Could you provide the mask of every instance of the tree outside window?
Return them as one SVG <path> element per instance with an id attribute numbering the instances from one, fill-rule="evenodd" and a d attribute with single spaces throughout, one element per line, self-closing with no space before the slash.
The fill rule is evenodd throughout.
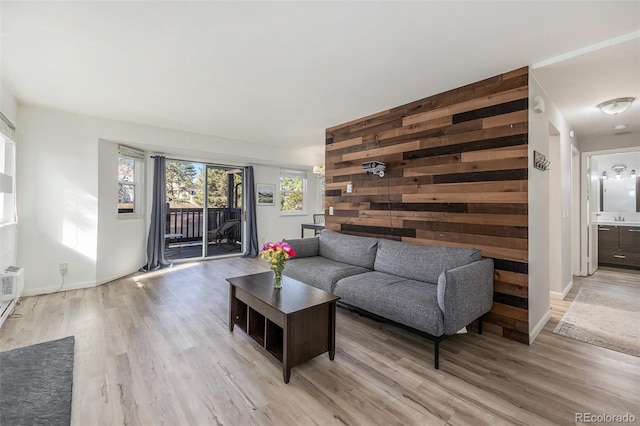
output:
<path id="1" fill-rule="evenodd" d="M 135 214 L 136 190 L 137 186 L 136 175 L 136 159 L 124 156 L 118 156 L 118 214 Z"/>
<path id="2" fill-rule="evenodd" d="M 307 176 L 306 172 L 294 171 L 281 171 L 280 178 L 280 207 L 282 213 L 299 213 L 304 211 L 304 199 L 307 187 Z"/>

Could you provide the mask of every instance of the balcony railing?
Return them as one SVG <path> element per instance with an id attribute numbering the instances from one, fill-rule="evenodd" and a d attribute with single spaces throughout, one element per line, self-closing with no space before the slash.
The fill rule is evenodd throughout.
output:
<path id="1" fill-rule="evenodd" d="M 202 208 L 169 208 L 166 217 L 165 234 L 180 235 L 180 237 L 172 238 L 172 242 L 180 243 L 187 242 L 202 241 L 204 229 L 204 216 Z M 207 208 L 208 230 L 214 230 L 220 226 L 225 222 L 232 219 L 241 219 L 241 208 Z M 234 226 L 225 232 L 225 236 L 236 241 L 241 241 L 241 226 Z"/>

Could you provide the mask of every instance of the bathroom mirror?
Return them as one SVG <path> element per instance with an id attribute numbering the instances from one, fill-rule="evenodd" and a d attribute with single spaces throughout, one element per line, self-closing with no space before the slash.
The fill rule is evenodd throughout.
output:
<path id="1" fill-rule="evenodd" d="M 601 211 L 606 212 L 634 212 L 638 211 L 638 204 L 636 199 L 638 187 L 638 178 L 630 177 L 624 177 L 620 179 L 611 178 L 609 179 L 601 179 Z"/>

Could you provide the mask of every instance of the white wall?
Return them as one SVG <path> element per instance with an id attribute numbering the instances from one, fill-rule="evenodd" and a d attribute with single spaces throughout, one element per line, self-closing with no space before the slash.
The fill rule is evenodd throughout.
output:
<path id="1" fill-rule="evenodd" d="M 276 149 L 268 146 L 90 117 L 42 107 L 20 105 L 18 111 L 19 122 L 18 171 L 18 208 L 21 215 L 18 263 L 25 268 L 25 295 L 55 291 L 61 282 L 57 267 L 63 262 L 70 263 L 63 290 L 91 286 L 136 270 L 140 265 L 140 253 L 145 244 L 146 226 L 136 222 L 118 221 L 115 216 L 117 198 L 113 194 L 111 165 L 115 171 L 115 145 L 120 143 L 174 157 L 240 165 L 254 163 L 257 182 L 277 182 L 274 176 L 279 175 L 279 165 L 310 169 L 315 164 L 322 164 L 324 155 L 317 150 Z M 284 217 L 274 214 L 277 207 L 258 212 L 259 239 L 296 237 L 301 221 L 307 221 L 319 207 L 311 203 L 308 217 Z M 122 246 L 122 240 L 129 241 L 130 246 Z M 147 170 L 151 170 L 151 163 L 147 161 Z"/>
<path id="2" fill-rule="evenodd" d="M 13 94 L 4 81 L 0 77 L 0 111 L 5 117 L 11 121 L 14 126 L 17 126 L 17 102 Z"/>
<path id="3" fill-rule="evenodd" d="M 532 140 L 544 147 L 544 138 L 548 139 L 548 150 L 551 163 L 549 173 L 549 202 L 547 207 L 549 216 L 548 244 L 549 264 L 549 291 L 551 297 L 563 299 L 573 285 L 572 256 L 572 224 L 574 216 L 573 210 L 580 207 L 573 205 L 571 195 L 573 139 L 569 136 L 571 128 L 559 111 L 540 86 L 535 79 L 535 71 L 530 79 L 532 96 L 541 96 L 545 101 L 545 113 L 533 113 L 536 124 L 529 136 L 529 144 Z M 533 205 L 533 210 L 540 214 L 544 210 Z M 535 168 L 533 176 L 537 176 Z M 532 206 L 528 206 L 531 212 Z"/>
<path id="4" fill-rule="evenodd" d="M 532 164 L 535 150 L 549 157 L 549 126 L 545 114 L 535 113 L 530 106 L 529 113 L 529 163 L 528 206 L 529 228 L 528 237 L 529 245 L 528 249 L 529 255 L 529 343 L 533 342 L 533 334 L 535 330 L 548 314 L 550 304 L 549 299 L 550 288 L 549 283 L 550 268 L 549 247 L 550 242 L 549 235 L 549 172 L 543 172 L 533 168 Z M 533 105 L 533 96 L 543 96 L 541 89 L 530 74 L 529 83 L 529 106 Z"/>
<path id="5" fill-rule="evenodd" d="M 561 289 L 562 263 L 556 260 L 561 259 L 563 243 L 561 236 L 564 216 L 564 212 L 562 208 L 563 194 L 561 182 L 563 171 L 561 167 L 562 155 L 562 149 L 560 136 L 554 126 L 551 131 L 554 134 L 549 136 L 549 158 L 551 162 L 550 170 L 548 171 L 550 184 L 549 191 L 549 250 L 548 254 L 550 259 L 549 264 L 549 289 L 552 297 L 556 294 L 561 293 Z"/>
<path id="6" fill-rule="evenodd" d="M 589 152 L 606 151 L 610 152 L 613 150 L 627 148 L 633 148 L 638 149 L 640 146 L 640 142 L 637 134 L 629 133 L 616 134 L 598 136 L 584 137 L 580 137 L 578 147 L 581 152 Z"/>
<path id="7" fill-rule="evenodd" d="M 305 215 L 281 215 L 279 210 L 280 198 L 278 191 L 278 185 L 280 173 L 280 167 L 264 166 L 254 166 L 254 175 L 256 183 L 266 183 L 276 185 L 276 193 L 275 206 L 256 206 L 257 212 L 258 239 L 261 245 L 267 241 L 278 241 L 284 239 L 292 239 L 301 237 L 301 229 L 300 225 L 303 223 L 313 223 L 312 214 L 317 213 L 322 213 L 322 211 L 317 194 L 319 190 L 319 182 L 312 172 L 308 170 L 308 190 L 305 202 Z M 312 231 L 307 230 L 305 236 L 312 236 Z"/>
<path id="8" fill-rule="evenodd" d="M 69 264 L 65 289 L 84 287 L 94 285 L 96 280 L 98 177 L 98 148 L 95 130 L 95 120 L 82 120 L 77 116 L 40 108 L 20 107 L 18 111 L 19 121 L 18 132 L 20 143 L 17 148 L 18 160 L 18 210 L 20 215 L 18 263 L 25 268 L 25 295 L 30 295 L 55 291 L 62 282 L 57 267 L 64 262 Z"/>
<path id="9" fill-rule="evenodd" d="M 581 268 L 580 254 L 581 234 L 581 180 L 580 153 L 577 147 L 573 144 L 572 149 L 572 168 L 571 172 L 572 180 L 571 226 L 572 268 L 572 272 L 574 276 L 581 276 L 584 274 Z"/>
<path id="10" fill-rule="evenodd" d="M 118 144 L 109 141 L 102 140 L 98 142 L 98 210 L 96 279 L 96 284 L 102 284 L 137 271 L 146 263 L 145 245 L 147 222 L 144 216 L 122 219 L 118 218 L 117 210 L 118 206 L 117 202 L 118 198 L 117 186 Z M 142 196 L 145 189 L 144 184 L 141 189 Z"/>
<path id="11" fill-rule="evenodd" d="M 550 296 L 563 298 L 572 286 L 571 234 L 572 212 L 571 187 L 571 172 L 572 142 L 569 136 L 570 127 L 535 79 L 532 72 L 529 82 L 531 106 L 536 95 L 542 97 L 545 102 L 545 112 L 539 114 L 529 109 L 529 154 L 532 159 L 534 150 L 541 152 L 551 161 L 550 170 L 545 172 L 533 168 L 532 161 L 529 167 L 529 312 L 530 342 L 535 338 L 550 316 Z"/>

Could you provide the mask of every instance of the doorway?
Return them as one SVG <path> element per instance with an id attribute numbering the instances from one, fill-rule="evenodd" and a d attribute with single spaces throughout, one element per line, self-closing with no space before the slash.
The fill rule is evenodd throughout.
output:
<path id="1" fill-rule="evenodd" d="M 640 222 L 640 207 L 637 203 L 640 184 L 640 180 L 634 172 L 640 168 L 640 151 L 636 148 L 624 148 L 582 153 L 582 174 L 581 219 L 581 248 L 580 259 L 581 269 L 584 275 L 591 275 L 597 271 L 599 264 L 599 230 L 598 225 L 609 226 L 635 225 Z M 610 200 L 614 193 L 611 183 L 625 184 L 635 180 L 636 184 L 635 191 L 632 184 L 630 189 L 620 192 L 627 200 Z M 617 204 L 609 205 L 609 201 L 621 201 L 623 207 Z M 624 165 L 624 170 L 618 170 L 619 165 Z"/>
<path id="2" fill-rule="evenodd" d="M 165 256 L 170 261 L 189 259 L 243 254 L 243 230 L 242 221 L 243 199 L 243 169 L 238 167 L 177 160 L 167 160 L 166 169 L 166 191 L 167 207 L 165 227 Z"/>

